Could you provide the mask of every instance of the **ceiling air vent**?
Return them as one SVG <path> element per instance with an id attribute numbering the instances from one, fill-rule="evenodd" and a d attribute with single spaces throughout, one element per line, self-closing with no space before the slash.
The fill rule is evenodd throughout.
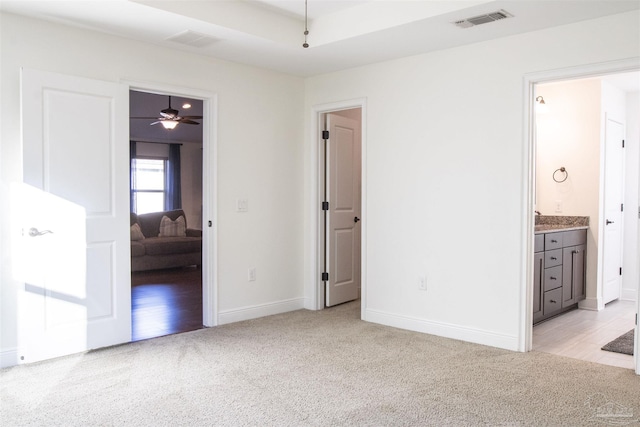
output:
<path id="1" fill-rule="evenodd" d="M 202 34 L 192 31 L 188 30 L 183 32 L 182 32 L 168 38 L 166 40 L 194 47 L 203 48 L 211 45 L 221 40 Z"/>
<path id="2" fill-rule="evenodd" d="M 465 19 L 454 22 L 455 25 L 461 28 L 467 28 L 500 20 L 513 17 L 513 15 L 501 9 L 501 10 L 494 12 Z"/>

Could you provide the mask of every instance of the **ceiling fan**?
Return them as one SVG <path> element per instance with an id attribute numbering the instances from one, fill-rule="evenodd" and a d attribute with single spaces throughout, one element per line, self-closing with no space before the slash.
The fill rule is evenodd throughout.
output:
<path id="1" fill-rule="evenodd" d="M 149 125 L 161 123 L 165 129 L 173 129 L 180 123 L 188 124 L 193 125 L 197 125 L 201 124 L 192 119 L 202 119 L 202 116 L 179 116 L 179 110 L 173 109 L 171 106 L 171 96 L 168 96 L 169 102 L 169 107 L 160 111 L 160 117 L 131 117 L 131 119 L 143 119 L 150 120 L 157 119 Z"/>

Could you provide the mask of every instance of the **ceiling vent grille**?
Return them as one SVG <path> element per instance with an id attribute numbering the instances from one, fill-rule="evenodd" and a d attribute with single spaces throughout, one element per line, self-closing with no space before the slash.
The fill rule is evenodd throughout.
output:
<path id="1" fill-rule="evenodd" d="M 187 30 L 170 37 L 165 40 L 169 41 L 174 42 L 190 46 L 199 48 L 203 48 L 211 45 L 221 40 L 209 36 L 192 31 Z"/>
<path id="2" fill-rule="evenodd" d="M 504 19 L 513 17 L 513 15 L 506 11 L 501 9 L 501 10 L 494 12 L 465 19 L 454 22 L 453 24 L 461 28 L 469 28 L 474 26 L 488 23 Z"/>

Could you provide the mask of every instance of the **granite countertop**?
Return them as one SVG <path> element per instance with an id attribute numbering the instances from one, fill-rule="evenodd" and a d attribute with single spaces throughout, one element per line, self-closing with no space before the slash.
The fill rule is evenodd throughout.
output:
<path id="1" fill-rule="evenodd" d="M 551 216 L 537 215 L 535 219 L 535 228 L 534 230 L 535 234 L 548 232 L 576 230 L 589 228 L 589 217 L 584 216 Z"/>

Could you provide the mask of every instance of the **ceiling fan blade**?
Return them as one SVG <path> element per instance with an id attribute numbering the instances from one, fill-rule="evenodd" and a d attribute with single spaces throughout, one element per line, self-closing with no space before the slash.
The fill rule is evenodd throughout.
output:
<path id="1" fill-rule="evenodd" d="M 169 119 L 173 119 L 176 117 L 177 111 L 175 115 L 171 112 L 164 112 L 167 110 L 164 110 L 159 113 L 165 118 Z"/>
<path id="2" fill-rule="evenodd" d="M 155 125 L 162 122 L 162 120 L 160 120 L 155 122 L 154 122 L 149 125 Z"/>
<path id="3" fill-rule="evenodd" d="M 130 119 L 147 119 L 145 120 L 160 119 L 157 117 L 130 117 Z"/>
<path id="4" fill-rule="evenodd" d="M 200 123 L 187 119 L 186 119 L 183 118 L 178 121 L 181 123 L 195 125 L 199 125 Z"/>

